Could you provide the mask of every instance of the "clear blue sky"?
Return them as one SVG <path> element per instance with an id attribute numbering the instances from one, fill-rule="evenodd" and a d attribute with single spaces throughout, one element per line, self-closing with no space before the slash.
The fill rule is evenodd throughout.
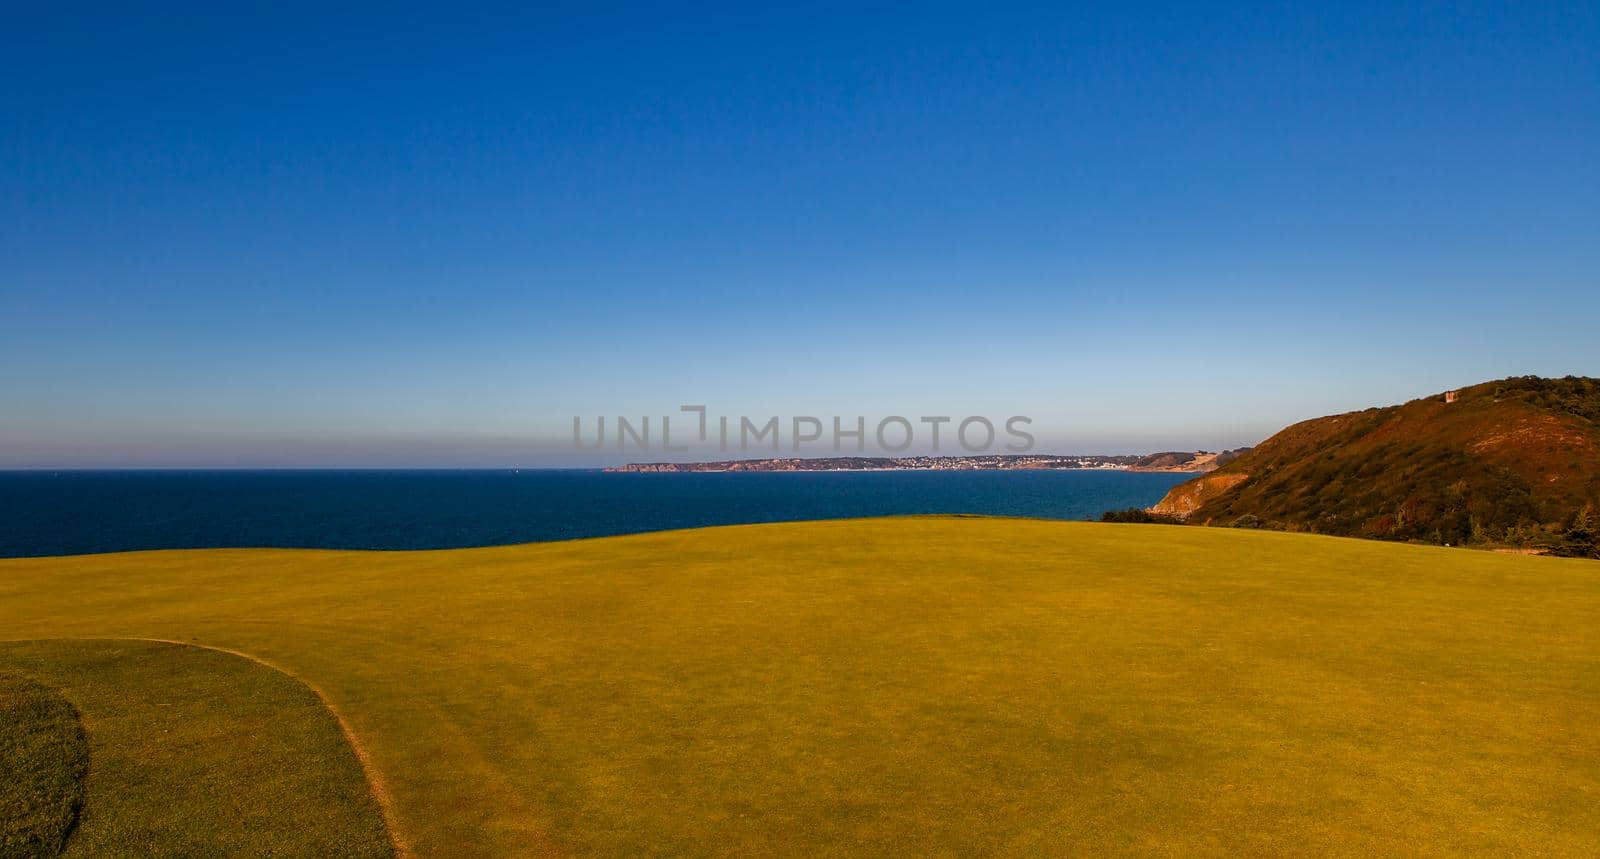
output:
<path id="1" fill-rule="evenodd" d="M 695 402 L 727 415 L 1031 415 L 1042 450 L 1110 452 L 1252 444 L 1289 422 L 1512 374 L 1600 374 L 1600 8 L 1593 3 L 1388 3 L 1306 5 L 944 4 L 685 7 L 675 4 L 326 9 L 327 4 L 193 5 L 20 6 L 9 11 L 0 47 L 0 466 L 561 466 L 640 457 L 569 451 L 572 416 L 662 414 Z"/>

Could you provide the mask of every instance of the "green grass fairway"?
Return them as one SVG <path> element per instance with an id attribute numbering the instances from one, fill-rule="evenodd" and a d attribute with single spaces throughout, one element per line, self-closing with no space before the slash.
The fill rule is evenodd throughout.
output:
<path id="1" fill-rule="evenodd" d="M 423 855 L 1034 855 L 1043 853 L 1600 855 L 1600 563 L 1240 530 L 959 518 L 900 518 L 725 528 L 490 549 L 404 553 L 256 550 L 196 551 L 0 561 L 0 634 L 7 638 L 144 637 L 191 641 L 253 654 L 319 689 L 365 748 L 403 844 Z M 58 673 L 100 753 L 95 711 L 165 674 L 133 663 L 100 678 L 75 670 Z M 347 788 L 357 776 L 348 750 L 324 733 L 295 747 L 321 749 L 328 777 Z M 197 735 L 184 749 L 219 762 L 233 752 L 227 730 Z M 265 793 L 244 781 L 214 785 L 213 803 Z M 249 672 L 207 701 L 253 695 Z M 92 764 L 84 827 L 100 813 Z M 0 666 L 48 660 L 10 647 Z"/>
<path id="2" fill-rule="evenodd" d="M 0 644 L 0 697 L 10 676 L 61 700 L 51 719 L 0 723 L 0 747 L 11 737 L 73 736 L 80 716 L 87 742 L 81 757 L 66 754 L 33 769 L 42 781 L 54 775 L 49 794 L 84 800 L 77 825 L 67 842 L 67 856 L 393 856 L 381 815 L 357 761 L 333 717 L 310 690 L 287 675 L 236 656 L 192 647 L 146 641 L 44 641 Z M 9 846 L 12 826 L 0 818 L 0 844 Z M 8 855 L 32 857 L 54 853 L 24 849 Z M 74 775 L 73 792 L 57 786 L 66 774 Z M 62 729 L 61 711 L 72 721 Z M 0 796 L 12 794 L 14 786 L 6 785 Z"/>

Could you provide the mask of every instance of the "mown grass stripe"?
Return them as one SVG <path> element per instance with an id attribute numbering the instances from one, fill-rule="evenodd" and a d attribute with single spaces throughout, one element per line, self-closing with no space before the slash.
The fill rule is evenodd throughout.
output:
<path id="1" fill-rule="evenodd" d="M 124 638 L 120 639 L 78 639 L 83 640 L 131 640 L 201 649 L 241 658 L 288 677 L 303 686 L 315 696 L 333 719 L 360 765 L 371 795 L 383 816 L 386 832 L 398 858 L 408 859 L 416 854 L 396 823 L 392 797 L 372 759 L 370 752 L 326 693 L 314 684 L 284 668 L 258 656 L 224 647 L 160 638 Z"/>

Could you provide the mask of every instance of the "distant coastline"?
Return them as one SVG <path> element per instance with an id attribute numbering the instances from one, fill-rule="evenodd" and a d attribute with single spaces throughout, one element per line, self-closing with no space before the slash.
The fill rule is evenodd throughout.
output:
<path id="1" fill-rule="evenodd" d="M 632 463 L 603 469 L 612 473 L 790 472 L 881 471 L 1080 470 L 1185 473 L 1209 472 L 1232 460 L 1246 449 L 1233 451 L 1172 451 L 1139 455 L 1058 455 L 1036 454 L 885 457 L 797 457 L 688 462 L 662 462 Z"/>

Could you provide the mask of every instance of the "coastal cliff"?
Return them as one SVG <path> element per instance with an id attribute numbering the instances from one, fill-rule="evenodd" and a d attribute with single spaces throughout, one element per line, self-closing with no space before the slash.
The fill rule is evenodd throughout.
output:
<path id="1" fill-rule="evenodd" d="M 1174 487 L 1150 512 L 1204 524 L 1242 524 L 1331 534 L 1442 543 L 1521 546 L 1564 553 L 1592 552 L 1593 534 L 1600 524 L 1600 380 L 1577 377 L 1554 379 L 1522 377 L 1490 382 L 1397 405 L 1313 419 L 1290 426 L 1222 468 Z"/>

